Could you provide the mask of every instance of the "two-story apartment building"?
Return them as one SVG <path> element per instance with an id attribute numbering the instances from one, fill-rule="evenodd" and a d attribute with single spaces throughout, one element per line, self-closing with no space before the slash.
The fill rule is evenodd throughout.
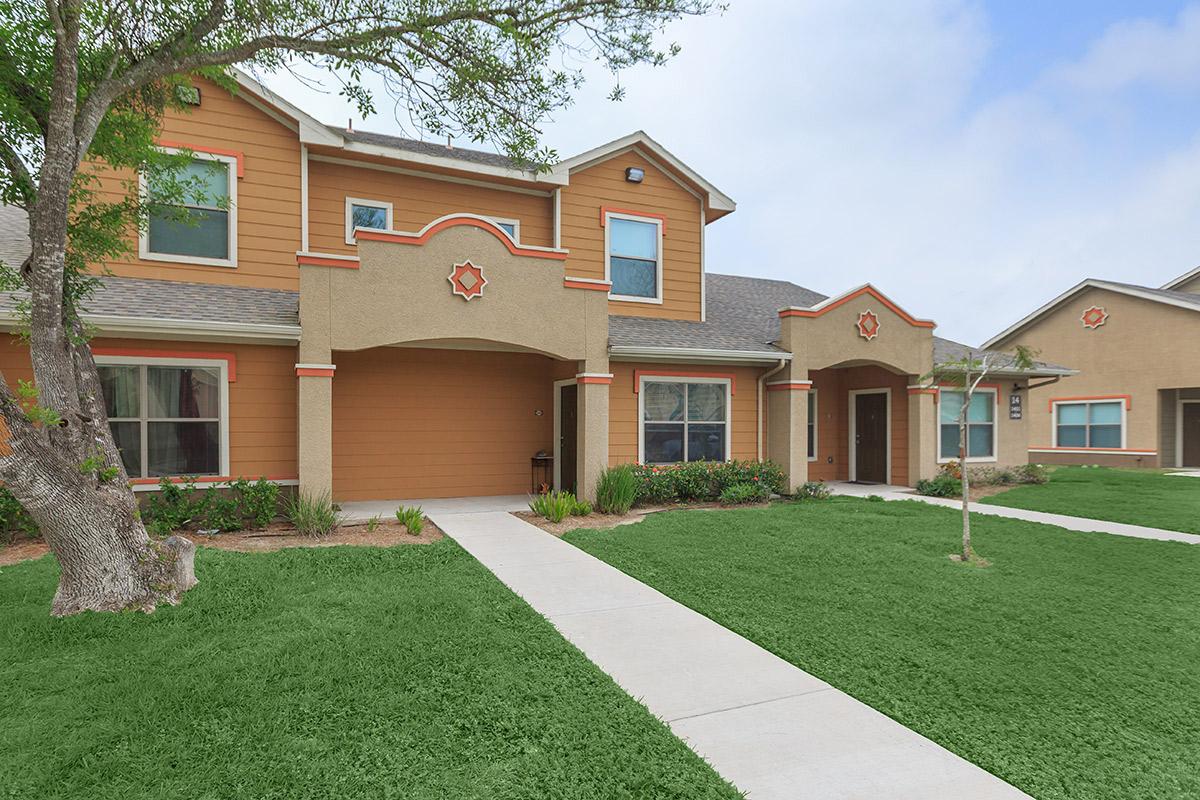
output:
<path id="1" fill-rule="evenodd" d="M 1158 288 L 1096 279 L 1084 280 L 991 339 L 986 345 L 1004 349 L 1019 343 L 1037 348 L 1044 357 L 1069 363 L 1079 371 L 1052 390 L 1046 400 L 1031 408 L 1030 460 L 1051 463 L 1073 463 L 1152 467 L 1200 467 L 1200 346 L 1200 269 L 1193 270 Z"/>
<path id="2" fill-rule="evenodd" d="M 138 236 L 135 258 L 111 264 L 88 308 L 113 431 L 135 484 L 150 489 L 160 476 L 262 476 L 345 500 L 511 494 L 531 490 L 532 458 L 542 452 L 554 459 L 549 482 L 590 496 L 600 470 L 614 463 L 770 458 L 784 466 L 793 485 L 811 478 L 911 484 L 957 453 L 959 432 L 952 422 L 962 397 L 927 382 L 935 358 L 951 358 L 962 346 L 933 336 L 934 322 L 909 314 L 869 284 L 830 298 L 788 282 L 712 274 L 705 269 L 707 228 L 736 208 L 732 199 L 641 131 L 534 173 L 494 154 L 326 126 L 244 75 L 236 97 L 201 80 L 198 106 L 165 119 L 160 145 L 194 153 L 193 173 L 210 187 L 213 200 L 188 207 L 192 226 L 164 215 Z M 1070 372 L 1045 365 L 1030 373 L 999 371 L 970 409 L 969 457 L 978 462 L 1021 463 L 1028 444 L 1022 410 L 1029 378 Z M 0 219 L 0 258 L 21 260 L 24 218 L 9 208 Z M 0 366 L 9 382 L 29 376 L 28 353 L 14 338 L 0 353 Z M 115 193 L 133 176 L 109 175 L 106 185 Z M 9 297 L 0 321 L 15 326 L 14 299 Z"/>

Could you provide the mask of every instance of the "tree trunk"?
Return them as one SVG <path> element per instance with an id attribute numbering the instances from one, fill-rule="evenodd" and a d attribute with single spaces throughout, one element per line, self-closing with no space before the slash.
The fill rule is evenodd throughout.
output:
<path id="1" fill-rule="evenodd" d="M 968 444 L 967 439 L 968 430 L 967 417 L 971 400 L 971 392 L 966 392 L 959 420 L 960 447 L 959 460 L 962 487 L 961 494 L 962 525 L 963 529 L 962 540 L 962 560 L 966 562 L 971 560 L 971 538 L 969 504 L 970 483 L 967 465 Z"/>

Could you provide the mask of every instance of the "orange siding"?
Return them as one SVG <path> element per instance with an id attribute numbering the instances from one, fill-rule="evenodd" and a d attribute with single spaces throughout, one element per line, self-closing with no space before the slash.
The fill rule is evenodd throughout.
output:
<path id="1" fill-rule="evenodd" d="M 551 452 L 553 431 L 553 381 L 561 372 L 559 362 L 534 354 L 402 348 L 379 348 L 365 351 L 335 353 L 337 371 L 333 383 L 333 463 L 334 497 L 339 500 L 390 499 L 516 494 L 530 491 L 530 458 L 540 450 Z"/>
<path id="2" fill-rule="evenodd" d="M 809 476 L 811 480 L 848 480 L 849 456 L 849 390 L 890 388 L 891 400 L 891 484 L 908 485 L 908 411 L 907 378 L 877 367 L 856 367 L 854 368 L 818 370 L 809 374 L 818 395 L 817 460 L 809 463 Z"/>
<path id="3" fill-rule="evenodd" d="M 634 391 L 634 370 L 685 372 L 700 374 L 727 373 L 734 375 L 734 393 L 732 399 L 731 418 L 732 424 L 730 457 L 737 459 L 756 459 L 758 443 L 756 436 L 757 402 L 757 379 L 763 370 L 752 367 L 731 367 L 723 365 L 691 365 L 612 362 L 611 368 L 614 378 L 610 388 L 609 453 L 610 464 L 629 463 L 638 461 L 638 396 Z"/>
<path id="4" fill-rule="evenodd" d="M 300 149 L 297 134 L 244 101 L 207 81 L 197 80 L 202 96 L 201 107 L 191 109 L 191 113 L 169 112 L 164 119 L 160 140 L 237 151 L 244 153 L 244 177 L 237 180 L 238 267 L 204 266 L 137 259 L 137 237 L 131 233 L 134 254 L 129 260 L 113 262 L 107 265 L 118 276 L 275 288 L 297 289 L 298 281 L 295 254 L 300 247 Z M 134 176 L 130 171 L 115 172 L 106 169 L 101 172 L 101 193 L 109 199 L 124 195 Z"/>
<path id="5" fill-rule="evenodd" d="M 297 474 L 297 398 L 294 371 L 297 355 L 296 347 L 193 342 L 151 342 L 140 340 L 104 338 L 93 341 L 97 347 L 134 348 L 139 350 L 160 349 L 171 355 L 182 352 L 229 352 L 236 357 L 236 380 L 229 385 L 229 414 L 230 470 L 233 476 L 248 477 L 296 478 Z M 0 333 L 0 367 L 9 385 L 15 387 L 18 380 L 32 380 L 28 349 L 14 336 Z"/>
<path id="6" fill-rule="evenodd" d="M 697 198 L 641 157 L 631 151 L 571 175 L 571 184 L 561 190 L 561 226 L 562 246 L 571 252 L 566 264 L 569 276 L 603 279 L 605 274 L 605 237 L 600 222 L 600 208 L 606 206 L 666 216 L 666 228 L 663 239 L 663 304 L 610 302 L 610 313 L 636 316 L 699 320 L 701 303 L 701 204 Z M 641 167 L 646 173 L 643 183 L 635 184 L 625 181 L 625 169 L 631 166 Z"/>
<path id="7" fill-rule="evenodd" d="M 345 198 L 352 197 L 393 203 L 393 229 L 416 232 L 433 220 L 448 214 L 465 212 L 520 221 L 520 239 L 523 243 L 541 246 L 553 246 L 553 198 L 400 174 L 377 169 L 353 167 L 310 159 L 309 170 L 310 202 L 310 250 L 315 252 L 354 253 L 357 247 L 345 244 Z"/>

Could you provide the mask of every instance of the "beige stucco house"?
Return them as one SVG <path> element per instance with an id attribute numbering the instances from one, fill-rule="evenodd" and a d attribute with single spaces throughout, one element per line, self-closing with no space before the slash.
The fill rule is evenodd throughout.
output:
<path id="1" fill-rule="evenodd" d="M 1200 268 L 1156 288 L 1087 278 L 986 342 L 984 346 L 1007 350 L 1019 344 L 1032 347 L 1048 360 L 1070 364 L 1079 374 L 1062 377 L 1058 383 L 1044 391 L 1047 399 L 1030 407 L 1031 424 L 1029 458 L 1034 462 L 1156 467 L 1200 467 Z"/>

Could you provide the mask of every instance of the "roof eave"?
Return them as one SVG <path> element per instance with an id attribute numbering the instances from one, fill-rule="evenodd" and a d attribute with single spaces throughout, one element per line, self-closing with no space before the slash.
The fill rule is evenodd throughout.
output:
<path id="1" fill-rule="evenodd" d="M 282 325 L 257 323 L 224 322 L 201 320 L 187 320 L 109 315 L 84 313 L 82 317 L 85 322 L 95 327 L 100 334 L 113 336 L 138 335 L 172 336 L 182 339 L 192 339 L 214 341 L 226 341 L 241 340 L 262 343 L 294 344 L 300 340 L 301 329 L 299 325 Z M 22 323 L 19 317 L 10 310 L 0 311 L 0 329 L 12 329 Z"/>
<path id="2" fill-rule="evenodd" d="M 621 345 L 611 345 L 609 349 L 610 359 L 633 358 L 651 361 L 670 361 L 716 363 L 752 363 L 771 364 L 792 359 L 792 354 L 785 351 L 765 351 L 725 350 L 706 348 L 681 348 Z"/>

